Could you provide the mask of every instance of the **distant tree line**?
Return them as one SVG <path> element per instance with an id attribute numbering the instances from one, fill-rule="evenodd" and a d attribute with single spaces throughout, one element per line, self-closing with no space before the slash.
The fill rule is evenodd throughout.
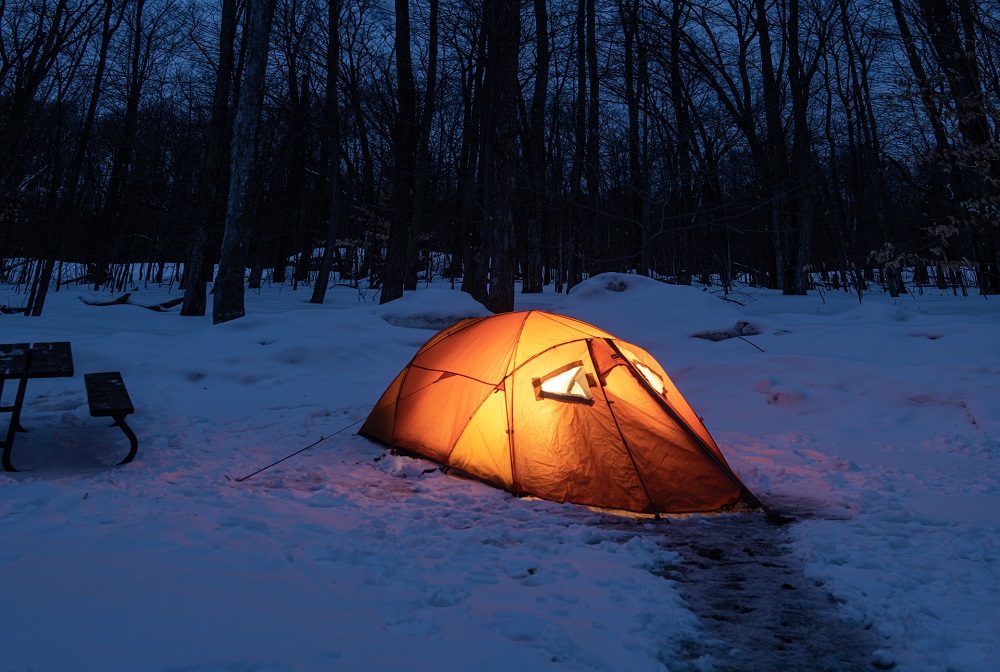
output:
<path id="1" fill-rule="evenodd" d="M 182 264 L 186 315 L 204 315 L 207 283 L 215 280 L 216 322 L 242 315 L 242 291 L 266 281 L 309 284 L 318 303 L 332 278 L 368 280 L 387 302 L 416 287 L 432 252 L 447 253 L 445 274 L 493 310 L 511 310 L 516 279 L 525 291 L 566 290 L 588 275 L 611 270 L 636 272 L 687 284 L 696 278 L 736 279 L 801 295 L 816 281 L 861 290 L 876 278 L 895 293 L 904 290 L 902 268 L 913 269 L 914 281 L 949 286 L 959 268 L 972 268 L 980 293 L 1000 294 L 1000 2 L 996 0 L 523 0 L 17 0 L 0 0 L 0 279 L 30 286 L 28 314 L 40 314 L 48 287 L 75 280 L 105 287 L 124 264 Z M 61 277 L 65 260 L 87 265 L 84 277 Z"/>

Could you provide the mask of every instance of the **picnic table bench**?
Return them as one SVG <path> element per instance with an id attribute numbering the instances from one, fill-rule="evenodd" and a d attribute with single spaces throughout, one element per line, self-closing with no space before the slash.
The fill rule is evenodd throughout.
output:
<path id="1" fill-rule="evenodd" d="M 126 422 L 126 416 L 135 412 L 120 372 L 86 373 L 84 377 L 90 413 L 94 417 L 112 417 L 114 426 L 120 427 L 130 442 L 130 450 L 128 454 L 118 465 L 125 464 L 131 461 L 136 456 L 138 444 L 137 437 Z"/>
<path id="2" fill-rule="evenodd" d="M 11 461 L 11 453 L 16 433 L 26 431 L 19 421 L 24 404 L 28 379 L 72 377 L 74 372 L 71 346 L 69 342 L 44 342 L 35 344 L 23 343 L 0 344 L 0 413 L 10 413 L 10 418 L 5 438 L 0 444 L 2 451 L 2 466 L 5 471 L 17 471 Z M 129 397 L 120 372 L 104 372 L 84 375 L 91 417 L 111 417 L 114 425 L 120 427 L 130 442 L 129 454 L 118 464 L 128 463 L 135 457 L 138 444 L 137 437 L 125 421 L 126 416 L 134 412 L 134 408 Z M 12 403 L 6 406 L 2 402 L 5 381 L 17 381 L 17 388 Z"/>

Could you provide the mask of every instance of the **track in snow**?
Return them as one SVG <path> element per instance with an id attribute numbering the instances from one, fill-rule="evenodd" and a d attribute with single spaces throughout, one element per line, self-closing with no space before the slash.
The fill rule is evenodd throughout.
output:
<path id="1" fill-rule="evenodd" d="M 666 567 L 663 576 L 678 581 L 693 612 L 700 618 L 708 632 L 706 640 L 685 642 L 681 666 L 670 665 L 670 670 L 711 670 L 715 672 L 772 672 L 776 670 L 820 672 L 873 671 L 872 655 L 879 647 L 876 633 L 845 620 L 838 612 L 835 600 L 823 587 L 804 577 L 802 563 L 787 549 L 794 520 L 788 518 L 775 522 L 762 514 L 735 514 L 704 517 L 671 518 L 661 527 L 664 547 L 682 554 L 685 564 Z"/>

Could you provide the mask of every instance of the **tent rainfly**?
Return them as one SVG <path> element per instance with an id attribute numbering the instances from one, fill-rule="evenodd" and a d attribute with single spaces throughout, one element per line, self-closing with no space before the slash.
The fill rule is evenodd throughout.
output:
<path id="1" fill-rule="evenodd" d="M 359 434 L 425 457 L 519 495 L 530 495 L 549 500 L 646 513 L 679 513 L 712 511 L 740 506 L 758 507 L 761 503 L 734 474 L 709 432 L 662 368 L 649 353 L 585 322 L 535 309 L 463 320 L 431 337 L 388 387 L 360 430 Z"/>

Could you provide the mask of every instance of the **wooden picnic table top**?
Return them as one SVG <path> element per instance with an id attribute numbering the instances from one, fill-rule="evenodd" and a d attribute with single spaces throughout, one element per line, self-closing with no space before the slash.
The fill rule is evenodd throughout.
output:
<path id="1" fill-rule="evenodd" d="M 74 372 L 70 342 L 41 342 L 32 344 L 24 343 L 0 344 L 0 379 L 31 378 L 72 377 Z"/>
<path id="2" fill-rule="evenodd" d="M 16 343 L 14 344 L 0 344 L 0 378 L 18 378 L 23 376 L 27 362 L 27 354 L 31 344 L 24 343 Z"/>

